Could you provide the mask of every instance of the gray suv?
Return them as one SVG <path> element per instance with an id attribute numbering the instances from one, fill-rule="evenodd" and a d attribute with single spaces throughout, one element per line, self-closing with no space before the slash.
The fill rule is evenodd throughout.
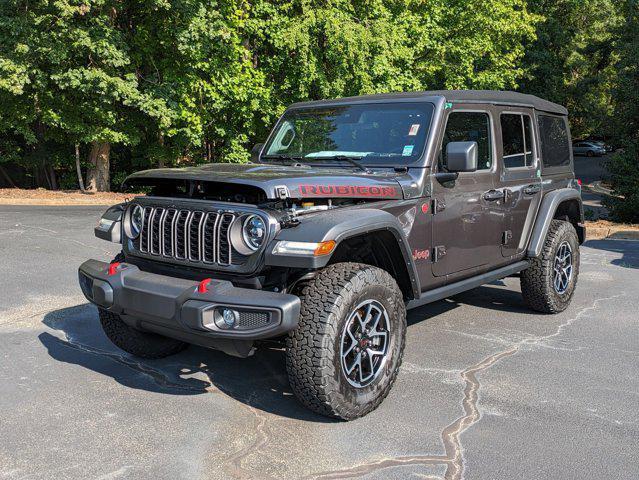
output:
<path id="1" fill-rule="evenodd" d="M 383 402 L 399 371 L 407 332 L 406 311 L 508 276 L 520 276 L 523 301 L 536 312 L 555 313 L 566 309 L 574 293 L 579 271 L 579 247 L 585 237 L 580 187 L 574 177 L 567 112 L 562 106 L 521 93 L 486 91 L 431 91 L 427 92 L 367 96 L 293 104 L 283 113 L 265 143 L 255 146 L 251 164 L 216 164 L 139 172 L 127 178 L 124 186 L 149 193 L 108 209 L 94 231 L 98 237 L 122 244 L 122 251 L 110 264 L 91 259 L 79 266 L 79 283 L 87 299 L 98 307 L 100 321 L 107 336 L 120 348 L 138 357 L 157 358 L 175 354 L 192 343 L 246 358 L 266 340 L 280 342 L 286 348 L 286 366 L 293 392 L 305 406 L 320 414 L 348 420 L 367 414 Z"/>

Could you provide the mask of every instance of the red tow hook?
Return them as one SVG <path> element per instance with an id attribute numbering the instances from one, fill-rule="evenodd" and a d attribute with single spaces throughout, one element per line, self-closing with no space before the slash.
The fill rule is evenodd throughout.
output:
<path id="1" fill-rule="evenodd" d="M 212 280 L 211 278 L 206 278 L 199 282 L 198 289 L 198 293 L 207 293 L 208 291 L 208 287 Z"/>
<path id="2" fill-rule="evenodd" d="M 119 262 L 114 262 L 109 265 L 108 274 L 110 276 L 111 276 L 115 275 L 120 264 Z"/>

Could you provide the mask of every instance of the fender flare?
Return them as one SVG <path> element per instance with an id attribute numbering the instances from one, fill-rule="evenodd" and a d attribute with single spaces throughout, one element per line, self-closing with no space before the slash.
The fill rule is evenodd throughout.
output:
<path id="1" fill-rule="evenodd" d="M 268 245 L 265 254 L 265 265 L 299 268 L 318 269 L 326 266 L 341 242 L 347 239 L 380 231 L 388 231 L 394 236 L 405 263 L 414 297 L 418 298 L 420 291 L 419 277 L 410 250 L 409 244 L 401 224 L 395 216 L 385 211 L 377 209 L 364 208 L 355 210 L 349 209 L 337 210 L 303 218 L 301 224 L 295 227 L 281 230 L 273 240 Z M 328 255 L 313 257 L 307 257 L 287 255 L 274 255 L 272 251 L 276 243 L 283 240 L 305 242 L 320 242 L 334 240 L 337 244 L 336 248 Z"/>
<path id="2" fill-rule="evenodd" d="M 572 188 L 563 188 L 551 191 L 545 194 L 539 209 L 527 251 L 527 256 L 533 258 L 538 257 L 541 253 L 548 230 L 559 205 L 565 201 L 570 200 L 577 200 L 579 205 L 580 215 L 580 222 L 583 222 L 583 206 L 580 191 Z"/>

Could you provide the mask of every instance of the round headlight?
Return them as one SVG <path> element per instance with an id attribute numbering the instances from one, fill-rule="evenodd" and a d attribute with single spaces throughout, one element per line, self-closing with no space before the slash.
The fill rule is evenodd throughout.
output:
<path id="1" fill-rule="evenodd" d="M 244 221 L 242 227 L 242 238 L 246 246 L 253 251 L 257 251 L 262 245 L 266 236 L 266 226 L 264 221 L 259 215 L 249 215 Z"/>
<path id="2" fill-rule="evenodd" d="M 129 216 L 129 237 L 134 239 L 138 237 L 142 228 L 143 220 L 144 216 L 144 212 L 143 208 L 139 205 L 135 205 L 131 212 Z"/>

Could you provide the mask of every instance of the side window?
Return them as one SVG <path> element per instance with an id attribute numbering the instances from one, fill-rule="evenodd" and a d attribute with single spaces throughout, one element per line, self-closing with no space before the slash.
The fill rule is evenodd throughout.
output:
<path id="1" fill-rule="evenodd" d="M 500 116 L 500 122 L 502 134 L 503 152 L 503 159 L 505 168 L 529 167 L 533 165 L 533 159 L 532 128 L 530 116 L 521 114 L 515 114 L 505 113 Z"/>
<path id="2" fill-rule="evenodd" d="M 570 164 L 570 151 L 566 120 L 564 117 L 545 115 L 538 115 L 538 121 L 541 143 L 541 150 L 544 167 L 548 167 L 565 166 Z"/>
<path id="3" fill-rule="evenodd" d="M 449 142 L 462 141 L 475 141 L 478 145 L 478 170 L 483 170 L 490 169 L 492 162 L 492 155 L 490 127 L 490 119 L 487 113 L 479 112 L 470 112 L 456 111 L 449 114 L 442 144 L 442 162 L 445 167 L 446 163 L 446 147 Z"/>

